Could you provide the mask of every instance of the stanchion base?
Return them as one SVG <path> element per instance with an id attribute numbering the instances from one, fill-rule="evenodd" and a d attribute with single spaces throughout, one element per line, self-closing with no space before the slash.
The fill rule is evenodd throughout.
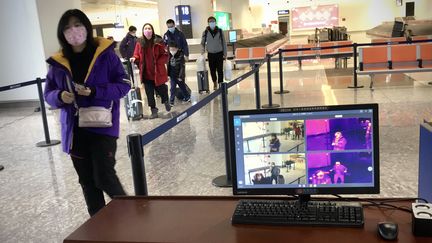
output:
<path id="1" fill-rule="evenodd" d="M 269 104 L 262 105 L 262 108 L 277 108 L 281 106 L 279 104 L 275 104 L 269 105 L 271 104 Z"/>
<path id="2" fill-rule="evenodd" d="M 363 84 L 362 86 L 348 86 L 348 88 L 364 88 Z"/>
<path id="3" fill-rule="evenodd" d="M 45 147 L 57 145 L 61 143 L 59 140 L 51 140 L 50 143 L 46 143 L 46 141 L 42 141 L 37 143 L 36 146 L 39 147 Z"/>
<path id="4" fill-rule="evenodd" d="M 283 94 L 288 93 L 291 91 L 285 90 L 281 90 L 283 91 L 278 90 L 280 91 L 275 91 L 274 94 Z"/>
<path id="5" fill-rule="evenodd" d="M 4 168 L 4 166 L 2 165 L 0 165 L 0 170 L 1 172 Z"/>
<path id="6" fill-rule="evenodd" d="M 226 175 L 222 175 L 217 177 L 212 180 L 212 184 L 217 187 L 232 187 L 232 182 L 227 180 L 227 176 Z"/>

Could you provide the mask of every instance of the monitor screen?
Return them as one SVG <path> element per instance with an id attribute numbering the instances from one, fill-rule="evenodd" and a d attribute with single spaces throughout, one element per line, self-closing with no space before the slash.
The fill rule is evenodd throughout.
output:
<path id="1" fill-rule="evenodd" d="M 347 105 L 251 110 L 229 111 L 230 145 L 230 157 L 232 172 L 233 194 L 268 195 L 286 195 L 295 194 L 299 195 L 318 194 L 342 194 L 379 193 L 379 153 L 378 130 L 378 104 L 363 104 L 359 105 Z"/>
<path id="2" fill-rule="evenodd" d="M 233 30 L 229 31 L 229 41 L 230 43 L 234 43 L 237 42 L 237 32 L 236 30 Z"/>

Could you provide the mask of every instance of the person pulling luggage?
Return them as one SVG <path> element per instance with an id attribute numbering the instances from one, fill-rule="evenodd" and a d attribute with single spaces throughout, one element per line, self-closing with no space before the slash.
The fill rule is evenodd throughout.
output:
<path id="1" fill-rule="evenodd" d="M 168 94 L 168 86 L 165 84 L 168 80 L 166 66 L 169 56 L 164 47 L 155 34 L 153 26 L 149 23 L 145 23 L 142 29 L 143 37 L 138 40 L 134 52 L 133 58 L 130 60 L 139 66 L 141 79 L 145 89 L 148 103 L 151 109 L 151 114 L 150 119 L 158 118 L 158 109 L 156 106 L 155 91 L 160 95 L 162 102 L 165 106 L 166 111 L 170 111 L 171 107 L 169 103 Z"/>

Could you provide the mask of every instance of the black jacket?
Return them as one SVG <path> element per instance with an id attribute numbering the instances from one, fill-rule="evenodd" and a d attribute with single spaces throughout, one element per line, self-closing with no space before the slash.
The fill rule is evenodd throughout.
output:
<path id="1" fill-rule="evenodd" d="M 125 38 L 121 41 L 119 48 L 120 52 L 122 57 L 127 59 L 128 61 L 129 59 L 129 58 L 133 57 L 133 55 L 137 39 L 137 37 L 133 36 L 132 35 L 128 33 Z"/>
<path id="2" fill-rule="evenodd" d="M 183 82 L 185 79 L 185 60 L 183 51 L 180 49 L 179 48 L 177 52 L 173 57 L 170 52 L 170 57 L 168 63 L 168 75 L 171 77 L 175 77 L 178 79 L 182 79 Z"/>

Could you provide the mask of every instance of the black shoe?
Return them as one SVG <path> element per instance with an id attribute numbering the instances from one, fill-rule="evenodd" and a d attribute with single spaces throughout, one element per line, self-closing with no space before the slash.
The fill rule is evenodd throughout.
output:
<path id="1" fill-rule="evenodd" d="M 167 101 L 164 103 L 166 111 L 169 112 L 171 110 L 171 106 L 169 102 Z"/>
<path id="2" fill-rule="evenodd" d="M 153 119 L 158 118 L 158 109 L 157 108 L 153 108 L 152 110 L 151 108 L 151 112 L 150 119 Z"/>

